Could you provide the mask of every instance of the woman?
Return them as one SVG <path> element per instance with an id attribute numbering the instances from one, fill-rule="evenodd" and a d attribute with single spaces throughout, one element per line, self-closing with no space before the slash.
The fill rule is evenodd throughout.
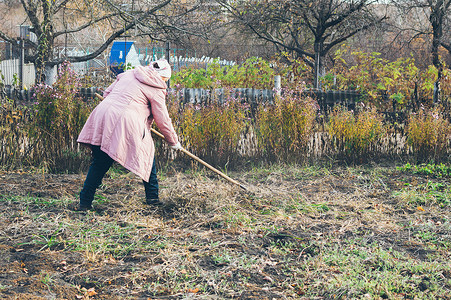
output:
<path id="1" fill-rule="evenodd" d="M 150 132 L 151 125 L 154 121 L 172 149 L 180 151 L 181 147 L 169 116 L 165 102 L 166 91 L 167 87 L 166 83 L 171 76 L 171 68 L 166 60 L 159 60 L 146 67 L 139 66 L 118 75 L 116 80 L 104 92 L 104 100 L 93 110 L 80 133 L 77 141 L 90 147 L 92 151 L 92 161 L 81 192 L 79 205 L 76 210 L 84 211 L 91 209 L 95 192 L 101 183 L 104 176 L 114 161 L 115 161 L 142 178 L 145 187 L 146 203 L 152 205 L 161 205 L 158 195 L 158 183 L 154 158 L 155 148 Z"/>

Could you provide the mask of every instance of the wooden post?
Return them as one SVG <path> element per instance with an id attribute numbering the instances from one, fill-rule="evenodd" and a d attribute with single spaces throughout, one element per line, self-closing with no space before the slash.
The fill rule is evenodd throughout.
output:
<path id="1" fill-rule="evenodd" d="M 281 92 L 281 77 L 280 75 L 276 75 L 274 79 L 274 88 L 277 96 L 280 96 Z"/>
<path id="2" fill-rule="evenodd" d="M 24 40 L 21 36 L 20 42 L 19 40 L 20 51 L 19 70 L 19 84 L 20 90 L 23 90 L 24 86 L 24 55 L 25 57 L 24 50 Z"/>
<path id="3" fill-rule="evenodd" d="M 166 42 L 166 57 L 169 64 L 170 62 L 170 42 Z M 167 82 L 167 87 L 170 88 L 170 78 Z"/>

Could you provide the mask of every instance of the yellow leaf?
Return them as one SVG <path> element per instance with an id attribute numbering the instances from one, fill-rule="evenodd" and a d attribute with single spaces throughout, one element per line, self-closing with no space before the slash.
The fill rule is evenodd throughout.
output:
<path id="1" fill-rule="evenodd" d="M 425 210 L 422 206 L 418 206 L 417 209 L 417 210 L 421 211 L 425 211 Z"/>
<path id="2" fill-rule="evenodd" d="M 97 295 L 97 292 L 95 292 L 94 288 L 90 288 L 92 289 L 87 290 L 86 294 L 89 296 L 93 296 Z"/>

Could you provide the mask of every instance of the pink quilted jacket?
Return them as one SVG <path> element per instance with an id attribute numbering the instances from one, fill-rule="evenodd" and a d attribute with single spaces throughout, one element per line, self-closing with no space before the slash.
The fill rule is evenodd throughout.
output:
<path id="1" fill-rule="evenodd" d="M 154 121 L 170 146 L 178 143 L 178 138 L 174 129 L 165 104 L 166 84 L 152 67 L 139 67 L 119 74 L 116 80 L 104 92 L 105 99 L 93 110 L 80 133 L 77 142 L 88 145 L 97 145 L 113 159 L 120 164 L 146 181 L 149 179 L 155 152 L 153 140 L 151 136 L 150 127 Z"/>

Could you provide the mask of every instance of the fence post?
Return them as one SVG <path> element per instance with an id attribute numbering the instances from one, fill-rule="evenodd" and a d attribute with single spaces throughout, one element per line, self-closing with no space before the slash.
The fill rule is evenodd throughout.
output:
<path id="1" fill-rule="evenodd" d="M 166 57 L 168 64 L 170 61 L 170 44 L 168 41 L 166 44 Z M 170 78 L 167 82 L 167 88 L 170 88 Z"/>
<path id="2" fill-rule="evenodd" d="M 281 90 L 281 77 L 280 75 L 276 75 L 274 79 L 274 86 L 275 92 L 277 96 L 280 96 Z"/>
<path id="3" fill-rule="evenodd" d="M 20 90 L 23 90 L 23 85 L 24 77 L 23 72 L 24 74 L 24 50 L 24 41 L 22 37 L 21 37 L 19 41 L 20 52 L 19 69 L 19 86 Z"/>

